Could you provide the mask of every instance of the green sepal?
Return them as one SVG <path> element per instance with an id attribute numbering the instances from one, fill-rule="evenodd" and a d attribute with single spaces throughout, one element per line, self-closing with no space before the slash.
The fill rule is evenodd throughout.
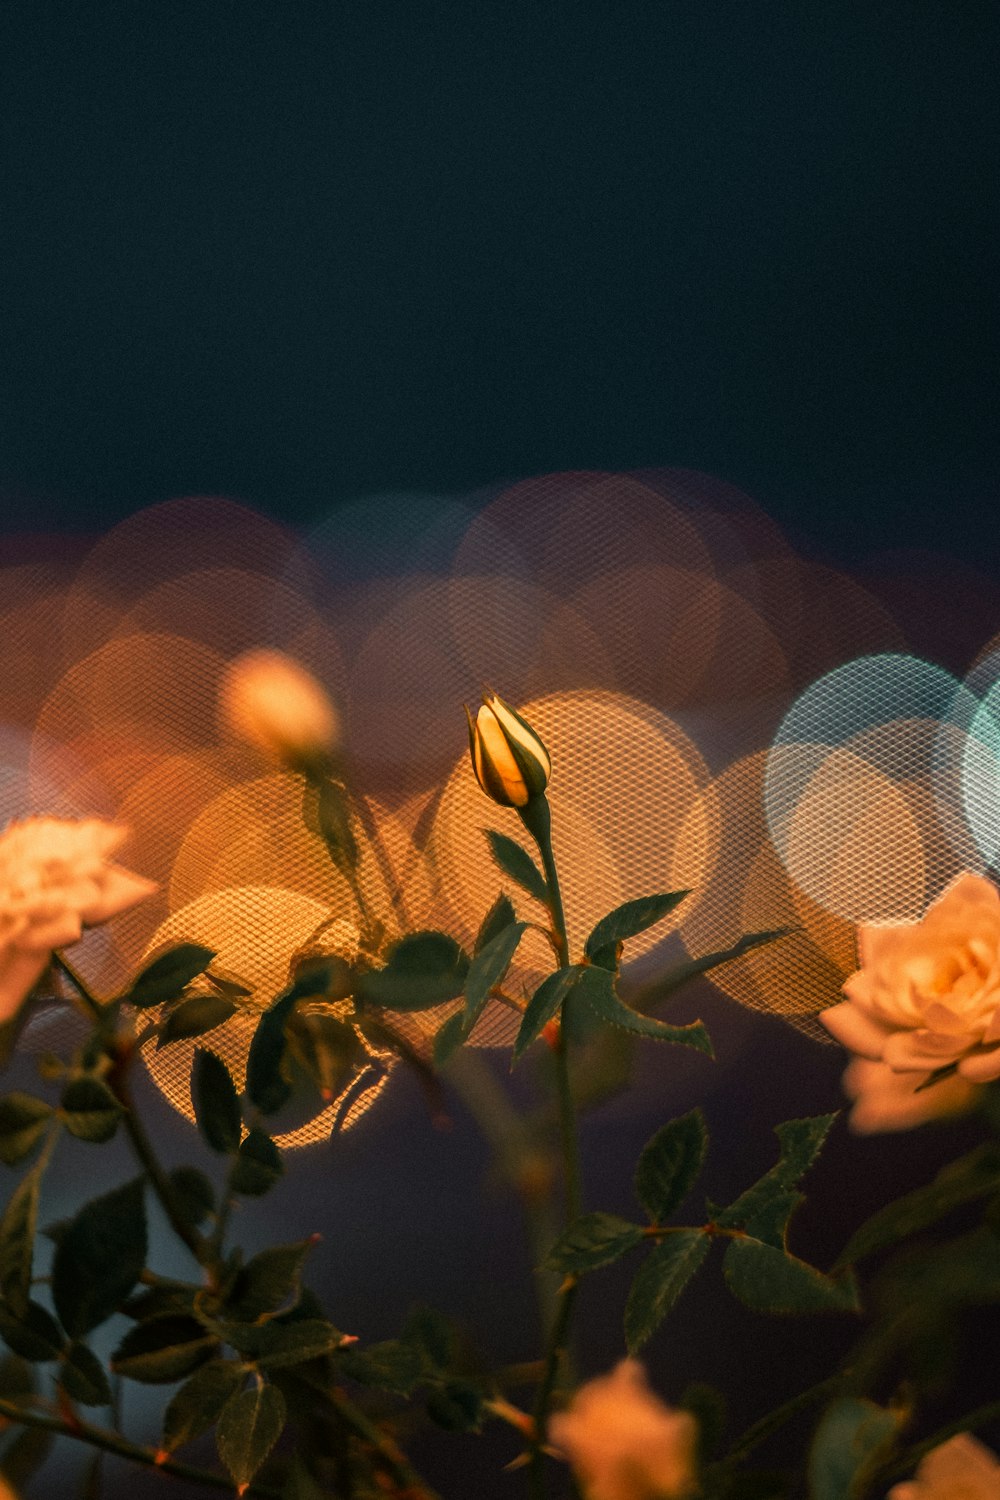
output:
<path id="1" fill-rule="evenodd" d="M 543 1268 L 567 1274 L 576 1274 L 590 1271 L 612 1263 L 644 1240 L 644 1228 L 612 1214 L 597 1211 L 584 1214 L 567 1227 L 549 1251 L 543 1263 Z"/>
<path id="2" fill-rule="evenodd" d="M 285 1424 L 286 1410 L 284 1398 L 276 1386 L 270 1384 L 254 1385 L 231 1396 L 222 1409 L 216 1425 L 216 1443 L 219 1455 L 232 1477 L 239 1493 L 248 1487 L 280 1436 Z"/>
<path id="3" fill-rule="evenodd" d="M 69 1346 L 59 1367 L 58 1376 L 59 1383 L 72 1399 L 86 1406 L 100 1407 L 111 1405 L 112 1393 L 105 1367 L 96 1354 L 84 1343 L 77 1341 Z"/>
<path id="4" fill-rule="evenodd" d="M 138 1178 L 88 1203 L 74 1216 L 56 1246 L 52 1272 L 52 1295 L 60 1321 L 72 1339 L 91 1331 L 118 1310 L 137 1282 L 146 1262 L 147 1240 L 143 1177 Z"/>
<path id="5" fill-rule="evenodd" d="M 0 1304 L 0 1335 L 13 1353 L 31 1362 L 47 1362 L 59 1358 L 65 1342 L 62 1332 L 47 1309 L 39 1303 L 29 1300 L 22 1316 L 18 1317 L 7 1307 Z"/>
<path id="6" fill-rule="evenodd" d="M 708 1135 L 702 1111 L 696 1108 L 685 1115 L 669 1122 L 656 1132 L 643 1149 L 638 1162 L 635 1177 L 635 1189 L 640 1202 L 654 1224 L 663 1223 L 680 1204 L 694 1185 L 700 1173 L 708 1143 Z"/>
<path id="7" fill-rule="evenodd" d="M 20 1091 L 15 1091 L 0 1097 L 0 1160 L 8 1165 L 13 1165 L 28 1155 L 45 1133 L 53 1112 L 51 1107 L 45 1101 Z"/>
<path id="8" fill-rule="evenodd" d="M 239 1147 L 238 1158 L 230 1178 L 230 1188 L 235 1193 L 246 1196 L 263 1196 L 280 1180 L 284 1170 L 279 1149 L 271 1138 L 263 1131 L 256 1127 L 251 1129 Z"/>
<path id="9" fill-rule="evenodd" d="M 711 1242 L 709 1236 L 701 1229 L 683 1229 L 668 1234 L 641 1265 L 632 1284 L 626 1303 L 624 1325 L 626 1343 L 630 1354 L 635 1354 L 646 1342 L 666 1315 L 708 1254 Z"/>
<path id="10" fill-rule="evenodd" d="M 496 830 L 486 829 L 485 833 L 494 862 L 504 873 L 543 906 L 548 907 L 549 894 L 546 879 L 528 852 L 513 839 Z"/>
<path id="11" fill-rule="evenodd" d="M 858 1312 L 860 1307 L 856 1285 L 851 1275 L 834 1279 L 779 1247 L 748 1237 L 731 1240 L 724 1259 L 725 1279 L 734 1295 L 753 1311 L 770 1314 L 836 1312 Z"/>
<path id="12" fill-rule="evenodd" d="M 94 1143 L 103 1143 L 114 1137 L 123 1112 L 121 1104 L 105 1083 L 90 1074 L 70 1079 L 63 1091 L 60 1102 L 60 1112 L 67 1129 L 77 1138 Z"/>
<path id="13" fill-rule="evenodd" d="M 126 1334 L 112 1356 L 111 1365 L 116 1373 L 141 1383 L 152 1384 L 172 1383 L 189 1375 L 218 1352 L 218 1340 L 195 1318 L 182 1315 L 169 1314 L 139 1323 Z"/>
<path id="14" fill-rule="evenodd" d="M 873 1478 L 872 1468 L 890 1449 L 901 1422 L 902 1414 L 878 1406 L 870 1401 L 855 1397 L 843 1397 L 834 1402 L 825 1411 L 814 1436 L 808 1462 L 810 1500 L 853 1500 L 859 1493 L 857 1483 L 866 1472 Z"/>
<path id="15" fill-rule="evenodd" d="M 231 1154 L 237 1151 L 241 1139 L 242 1121 L 239 1099 L 231 1075 L 222 1059 L 206 1048 L 196 1048 L 193 1057 L 191 1075 L 191 1095 L 195 1118 L 199 1130 L 207 1144 L 219 1154 Z"/>
<path id="16" fill-rule="evenodd" d="M 123 998 L 128 1003 L 137 1008 L 148 1008 L 177 998 L 191 981 L 204 972 L 216 955 L 214 950 L 194 943 L 183 943 L 173 947 L 142 969 Z"/>
<path id="17" fill-rule="evenodd" d="M 390 951 L 387 963 L 382 969 L 360 973 L 356 994 L 360 1002 L 393 1010 L 416 1011 L 432 1008 L 455 998 L 462 993 L 469 968 L 469 959 L 458 943 L 446 933 L 435 931 L 421 931 L 402 938 Z"/>
<path id="18" fill-rule="evenodd" d="M 162 1446 L 169 1453 L 213 1427 L 227 1401 L 243 1388 L 248 1372 L 242 1362 L 224 1359 L 213 1359 L 199 1367 L 170 1399 L 164 1415 Z"/>
<path id="19" fill-rule="evenodd" d="M 639 934 L 661 920 L 679 905 L 691 893 L 687 889 L 669 893 L 661 893 L 635 899 L 620 905 L 604 916 L 594 927 L 585 942 L 584 953 L 588 959 L 594 960 L 595 956 Z"/>
<path id="20" fill-rule="evenodd" d="M 199 1037 L 214 1030 L 232 1017 L 238 1009 L 232 1000 L 218 994 L 206 993 L 187 997 L 172 1008 L 160 1024 L 156 1044 L 158 1050 L 179 1040 Z"/>

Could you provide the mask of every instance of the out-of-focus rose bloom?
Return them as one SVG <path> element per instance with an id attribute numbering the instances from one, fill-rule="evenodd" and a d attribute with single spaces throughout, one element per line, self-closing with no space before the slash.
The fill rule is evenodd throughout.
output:
<path id="1" fill-rule="evenodd" d="M 666 1407 L 649 1388 L 640 1362 L 626 1358 L 608 1375 L 596 1378 L 580 1388 L 566 1412 L 554 1415 L 549 1424 L 549 1438 L 571 1464 L 587 1500 L 676 1500 L 696 1494 L 695 1461 L 697 1430 L 693 1415 Z"/>
<path id="2" fill-rule="evenodd" d="M 127 835 L 126 828 L 97 819 L 70 821 L 34 816 L 10 825 L 0 838 L 0 1023 L 11 1019 L 47 967 L 52 950 L 80 939 L 83 927 L 97 925 L 126 910 L 156 890 L 156 884 L 108 861 Z"/>
<path id="3" fill-rule="evenodd" d="M 551 774 L 551 761 L 545 746 L 530 725 L 497 695 L 487 694 L 475 720 L 466 708 L 469 725 L 470 749 L 474 772 L 482 790 L 498 804 L 521 808 L 545 791 Z"/>
<path id="4" fill-rule="evenodd" d="M 923 1074 L 954 1064 L 960 1077 L 978 1084 L 1000 1077 L 1000 893 L 990 880 L 968 872 L 956 878 L 915 924 L 858 927 L 859 969 L 844 982 L 845 1001 L 820 1013 L 820 1020 L 837 1039 L 861 1057 L 884 1062 L 896 1073 Z"/>
<path id="5" fill-rule="evenodd" d="M 962 1114 L 973 1108 L 983 1088 L 956 1075 L 943 1079 L 929 1087 L 921 1089 L 930 1074 L 894 1072 L 887 1064 L 856 1056 L 844 1071 L 843 1082 L 845 1093 L 854 1103 L 850 1116 L 850 1128 L 858 1134 L 867 1134 L 909 1129 L 934 1119 Z"/>
<path id="6" fill-rule="evenodd" d="M 219 718 L 227 730 L 273 759 L 299 769 L 327 761 L 336 743 L 340 727 L 335 708 L 320 683 L 303 666 L 277 650 L 261 649 L 246 653 L 230 664 L 220 688 Z"/>
<path id="7" fill-rule="evenodd" d="M 956 1436 L 934 1449 L 922 1459 L 914 1479 L 897 1485 L 890 1491 L 887 1500 L 996 1500 L 1000 1493 L 1000 1463 L 991 1451 L 967 1432 Z"/>

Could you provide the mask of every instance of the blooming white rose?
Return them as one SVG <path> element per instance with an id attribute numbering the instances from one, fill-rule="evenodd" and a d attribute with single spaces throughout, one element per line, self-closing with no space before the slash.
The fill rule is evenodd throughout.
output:
<path id="1" fill-rule="evenodd" d="M 157 889 L 156 884 L 107 860 L 128 834 L 126 828 L 97 819 L 70 821 L 33 816 L 10 825 L 0 837 L 0 1024 L 12 1018 L 48 965 L 52 950 L 80 939 L 84 926 L 98 925 L 136 904 Z"/>
<path id="2" fill-rule="evenodd" d="M 327 759 L 337 740 L 340 728 L 335 708 L 320 683 L 298 663 L 278 650 L 260 649 L 246 653 L 234 661 L 227 670 L 220 689 L 219 712 L 224 728 L 271 758 L 299 768 L 304 764 Z"/>
<path id="3" fill-rule="evenodd" d="M 914 1479 L 894 1486 L 886 1500 L 996 1500 L 1000 1493 L 1000 1463 L 989 1449 L 966 1432 L 952 1438 L 929 1453 L 922 1459 Z"/>
<path id="4" fill-rule="evenodd" d="M 551 1417 L 548 1436 L 572 1466 L 587 1500 L 675 1500 L 696 1494 L 695 1466 L 696 1422 L 691 1414 L 669 1408 L 649 1389 L 641 1363 L 626 1358 L 609 1374 L 592 1380 L 578 1390 L 567 1410 Z"/>
<path id="5" fill-rule="evenodd" d="M 967 872 L 956 878 L 917 922 L 903 925 L 861 926 L 858 930 L 859 969 L 844 982 L 845 1001 L 820 1013 L 820 1020 L 839 1041 L 863 1058 L 886 1063 L 895 1073 L 924 1074 L 954 1064 L 961 1078 L 979 1084 L 1000 1077 L 1000 893 L 990 880 Z"/>
<path id="6" fill-rule="evenodd" d="M 935 1119 L 961 1114 L 972 1108 L 982 1091 L 982 1087 L 956 1075 L 941 1080 L 926 1088 L 921 1088 L 930 1075 L 926 1073 L 896 1073 L 885 1063 L 854 1057 L 844 1072 L 843 1084 L 846 1095 L 854 1101 L 850 1116 L 850 1127 L 856 1133 L 867 1134 L 908 1129 Z"/>

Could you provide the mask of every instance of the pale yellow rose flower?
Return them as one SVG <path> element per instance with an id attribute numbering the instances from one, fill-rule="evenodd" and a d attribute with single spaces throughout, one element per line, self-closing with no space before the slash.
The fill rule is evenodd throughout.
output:
<path id="1" fill-rule="evenodd" d="M 991 1451 L 968 1433 L 962 1433 L 934 1449 L 922 1459 L 914 1479 L 894 1486 L 886 1500 L 997 1500 L 1000 1495 L 1000 1463 Z"/>
<path id="2" fill-rule="evenodd" d="M 473 769 L 482 790 L 501 806 L 525 807 L 531 799 L 544 793 L 551 774 L 551 761 L 545 746 L 531 727 L 507 704 L 494 694 L 487 693 L 474 721 L 467 708 Z"/>
<path id="3" fill-rule="evenodd" d="M 297 767 L 328 758 L 338 741 L 339 719 L 331 700 L 317 679 L 297 662 L 280 651 L 262 648 L 244 654 L 229 665 L 220 687 L 219 716 L 224 729 L 274 760 Z"/>
<path id="4" fill-rule="evenodd" d="M 979 1084 L 1000 1077 L 1000 893 L 991 880 L 968 872 L 956 878 L 917 923 L 858 927 L 859 969 L 844 982 L 845 1001 L 820 1013 L 820 1020 L 839 1041 L 863 1058 L 884 1063 L 897 1074 L 924 1075 L 953 1064 L 962 1079 Z"/>
<path id="5" fill-rule="evenodd" d="M 571 1465 L 587 1500 L 679 1500 L 696 1494 L 696 1422 L 691 1414 L 668 1407 L 649 1389 L 642 1364 L 633 1359 L 625 1359 L 609 1374 L 592 1380 L 578 1390 L 567 1410 L 552 1417 L 547 1431 L 551 1442 Z"/>
<path id="6" fill-rule="evenodd" d="M 126 910 L 156 890 L 156 884 L 108 861 L 127 835 L 126 828 L 97 819 L 74 821 L 34 817 L 10 824 L 0 838 L 0 1024 L 12 1018 L 47 967 L 52 951 L 80 939 L 84 926 L 97 925 Z"/>
<path id="7" fill-rule="evenodd" d="M 982 1092 L 982 1087 L 956 1075 L 941 1080 L 926 1088 L 921 1088 L 930 1074 L 894 1072 L 887 1064 L 855 1056 L 843 1074 L 843 1090 L 854 1103 L 849 1118 L 850 1128 L 860 1135 L 909 1129 L 936 1119 L 957 1116 L 971 1109 Z"/>

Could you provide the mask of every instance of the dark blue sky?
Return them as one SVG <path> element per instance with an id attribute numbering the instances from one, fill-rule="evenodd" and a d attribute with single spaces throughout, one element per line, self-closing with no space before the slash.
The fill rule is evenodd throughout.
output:
<path id="1" fill-rule="evenodd" d="M 95 525 L 176 493 L 227 492 L 291 519 L 314 519 L 349 496 L 410 487 L 449 493 L 505 477 L 565 468 L 674 464 L 702 468 L 736 482 L 820 547 L 850 555 L 903 541 L 1000 559 L 990 515 L 997 482 L 997 12 L 995 0 L 715 0 L 557 4 L 227 0 L 75 6 L 8 0 L 0 14 L 0 490 L 8 528 Z"/>

